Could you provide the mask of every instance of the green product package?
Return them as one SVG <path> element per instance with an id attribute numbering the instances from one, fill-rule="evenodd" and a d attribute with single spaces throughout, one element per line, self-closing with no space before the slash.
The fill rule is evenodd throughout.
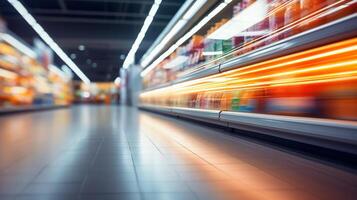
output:
<path id="1" fill-rule="evenodd" d="M 232 111 L 239 111 L 239 105 L 240 103 L 239 92 L 237 91 L 233 93 L 231 103 L 231 107 Z"/>
<path id="2" fill-rule="evenodd" d="M 224 54 L 228 52 L 232 49 L 233 45 L 232 47 L 232 41 L 230 40 L 222 40 L 222 50 Z"/>

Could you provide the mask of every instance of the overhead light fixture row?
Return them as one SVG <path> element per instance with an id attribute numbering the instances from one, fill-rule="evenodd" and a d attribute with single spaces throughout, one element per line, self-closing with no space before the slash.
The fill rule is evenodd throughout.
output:
<path id="1" fill-rule="evenodd" d="M 145 20 L 143 25 L 139 33 L 130 50 L 124 61 L 123 66 L 123 68 L 127 68 L 132 64 L 135 62 L 135 55 L 141 43 L 145 37 L 146 33 L 152 22 L 159 8 L 162 1 L 163 0 L 155 0 L 155 1 L 150 10 L 148 15 Z"/>
<path id="2" fill-rule="evenodd" d="M 186 25 L 187 21 L 191 19 L 207 1 L 208 0 L 196 0 L 194 4 L 189 8 L 183 16 L 172 28 L 162 40 L 153 50 L 149 52 L 149 54 L 142 59 L 141 63 L 140 63 L 143 68 L 147 67 L 150 63 L 163 49 L 170 40 Z"/>
<path id="3" fill-rule="evenodd" d="M 64 63 L 72 69 L 84 83 L 90 83 L 90 81 L 88 78 L 79 68 L 66 54 L 58 45 L 48 34 L 42 27 L 34 18 L 23 5 L 20 1 L 16 0 L 8 0 L 8 1 L 18 12 L 25 20 L 35 31 L 52 50 L 62 59 Z"/>
<path id="4" fill-rule="evenodd" d="M 214 17 L 224 9 L 232 0 L 225 0 L 225 1 L 221 3 L 215 8 L 197 24 L 189 31 L 174 44 L 166 51 L 140 73 L 142 77 L 144 76 L 153 69 L 161 62 L 167 57 L 171 54 L 180 46 L 190 38 L 196 33 Z"/>

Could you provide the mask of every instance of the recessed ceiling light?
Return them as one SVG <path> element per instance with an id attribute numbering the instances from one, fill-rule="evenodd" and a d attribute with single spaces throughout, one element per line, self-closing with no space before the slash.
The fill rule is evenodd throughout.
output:
<path id="1" fill-rule="evenodd" d="M 92 65 L 94 69 L 95 68 L 97 67 L 97 63 L 93 63 Z"/>
<path id="2" fill-rule="evenodd" d="M 76 59 L 76 54 L 72 53 L 71 55 L 70 53 L 70 56 L 72 59 Z"/>
<path id="3" fill-rule="evenodd" d="M 120 54 L 120 59 L 123 60 L 127 57 L 123 54 L 121 56 Z"/>
<path id="4" fill-rule="evenodd" d="M 87 64 L 91 64 L 92 60 L 91 62 L 91 59 L 88 59 L 86 60 Z"/>
<path id="5" fill-rule="evenodd" d="M 84 51 L 85 50 L 85 46 L 83 45 L 79 45 L 78 48 L 80 51 Z"/>

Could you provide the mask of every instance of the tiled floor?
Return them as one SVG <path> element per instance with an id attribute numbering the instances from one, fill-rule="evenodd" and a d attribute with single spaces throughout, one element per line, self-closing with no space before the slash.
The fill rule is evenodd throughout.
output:
<path id="1" fill-rule="evenodd" d="M 315 200 L 357 199 L 357 176 L 334 168 L 265 146 L 229 136 L 215 130 L 187 122 L 124 107 L 88 106 L 76 106 L 68 109 L 4 116 L 0 117 L 0 199 L 43 200 L 70 200 L 74 199 L 93 200 L 112 200 L 116 199 L 131 200 L 141 199 L 148 200 L 223 200 L 228 199 L 249 200 L 253 199 L 262 200 Z"/>

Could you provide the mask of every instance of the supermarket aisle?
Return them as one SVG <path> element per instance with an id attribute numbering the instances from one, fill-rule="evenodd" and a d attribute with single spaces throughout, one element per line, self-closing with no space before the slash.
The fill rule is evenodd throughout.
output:
<path id="1" fill-rule="evenodd" d="M 353 199 L 357 194 L 357 176 L 352 174 L 267 147 L 225 135 L 212 129 L 162 116 L 127 108 L 99 106 L 79 106 L 66 109 L 7 116 L 0 116 L 0 199 L 34 199 L 39 200 L 64 199 L 68 200 L 77 199 L 123 199 L 127 200 L 138 199 L 176 199 L 181 200 L 200 199 L 204 200 L 215 199 L 256 199 L 260 200 L 327 199 Z"/>

